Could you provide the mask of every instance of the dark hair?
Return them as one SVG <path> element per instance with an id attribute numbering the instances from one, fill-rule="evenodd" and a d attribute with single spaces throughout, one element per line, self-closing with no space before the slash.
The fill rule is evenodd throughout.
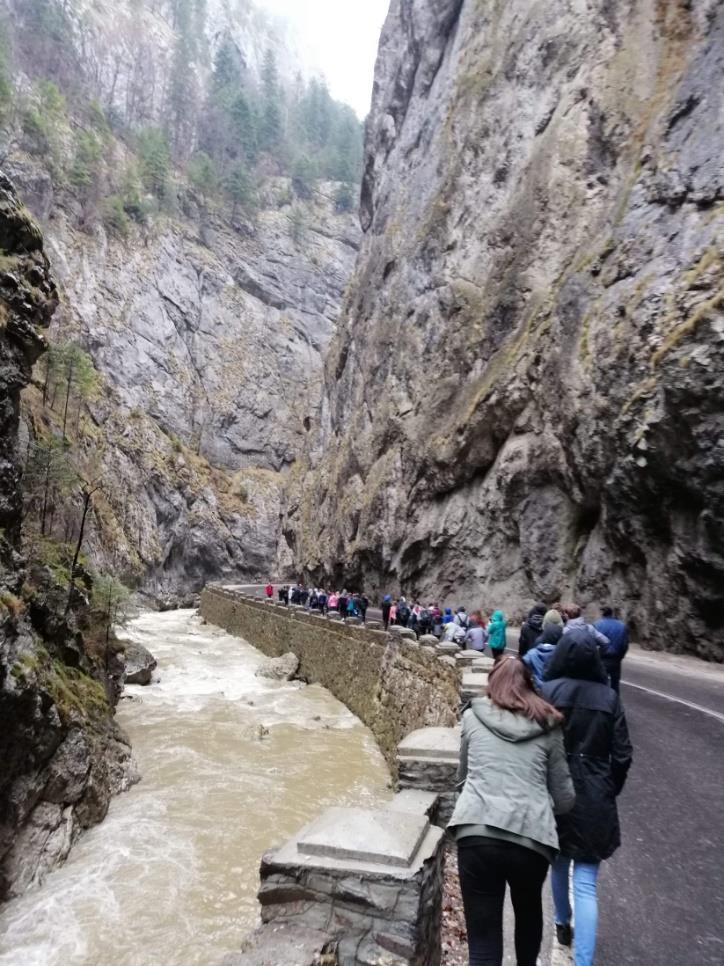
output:
<path id="1" fill-rule="evenodd" d="M 614 614 L 613 608 L 609 606 L 603 606 L 601 609 L 602 616 L 606 618 L 611 618 Z"/>
<path id="2" fill-rule="evenodd" d="M 563 716 L 535 691 L 532 675 L 527 665 L 517 656 L 508 656 L 497 664 L 490 673 L 488 680 L 488 695 L 493 704 L 502 709 L 524 714 L 528 718 L 543 726 L 549 726 L 562 720 Z"/>
<path id="3" fill-rule="evenodd" d="M 569 619 L 575 619 L 580 617 L 582 613 L 582 609 L 579 605 L 575 604 L 567 605 L 566 612 Z"/>

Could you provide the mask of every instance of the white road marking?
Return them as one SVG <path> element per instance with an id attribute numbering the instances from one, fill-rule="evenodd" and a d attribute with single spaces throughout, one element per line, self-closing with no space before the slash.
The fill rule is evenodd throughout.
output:
<path id="1" fill-rule="evenodd" d="M 724 723 L 724 715 L 709 708 L 704 707 L 675 696 L 639 685 L 622 679 L 621 684 L 638 690 L 679 704 L 715 718 Z"/>

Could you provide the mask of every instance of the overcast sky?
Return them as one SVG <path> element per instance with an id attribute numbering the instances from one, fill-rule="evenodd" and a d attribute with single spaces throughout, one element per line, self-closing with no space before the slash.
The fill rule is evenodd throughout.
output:
<path id="1" fill-rule="evenodd" d="M 351 105 L 363 119 L 369 111 L 374 67 L 379 36 L 391 0 L 257 0 L 259 6 L 283 15 L 293 23 L 297 30 L 304 59 L 317 66 L 325 73 L 333 97 Z"/>

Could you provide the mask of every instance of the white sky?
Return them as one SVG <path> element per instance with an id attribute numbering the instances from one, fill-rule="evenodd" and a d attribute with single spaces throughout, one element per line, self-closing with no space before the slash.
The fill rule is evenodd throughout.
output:
<path id="1" fill-rule="evenodd" d="M 304 60 L 318 67 L 326 76 L 331 93 L 335 98 L 351 105 L 363 119 L 370 108 L 374 68 L 380 32 L 389 7 L 390 0 L 257 0 L 258 5 L 287 18 L 296 28 Z"/>

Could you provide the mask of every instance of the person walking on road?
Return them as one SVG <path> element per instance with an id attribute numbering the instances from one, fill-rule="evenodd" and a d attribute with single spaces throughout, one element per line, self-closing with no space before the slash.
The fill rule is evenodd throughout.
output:
<path id="1" fill-rule="evenodd" d="M 491 620 L 487 628 L 488 638 L 488 642 L 496 662 L 500 660 L 504 653 L 507 643 L 506 631 L 507 625 L 505 618 L 501 610 L 495 610 L 492 615 Z"/>
<path id="2" fill-rule="evenodd" d="M 553 624 L 559 626 L 562 632 L 564 625 L 564 620 L 560 611 L 552 607 L 551 609 L 547 610 L 543 618 L 543 633 L 548 626 Z M 539 639 L 536 643 L 540 642 L 540 637 Z"/>
<path id="3" fill-rule="evenodd" d="M 460 606 L 457 610 L 454 619 L 455 623 L 466 631 L 469 627 L 469 618 L 464 606 Z"/>
<path id="4" fill-rule="evenodd" d="M 396 610 L 396 615 L 395 619 L 397 624 L 403 627 L 407 627 L 411 615 L 411 611 L 405 597 L 401 596 L 397 601 Z"/>
<path id="5" fill-rule="evenodd" d="M 523 659 L 526 664 L 531 670 L 536 687 L 540 690 L 543 684 L 544 672 L 548 662 L 552 656 L 563 632 L 562 621 L 561 624 L 552 623 L 545 625 L 543 632 L 534 647 L 527 651 Z"/>
<path id="6" fill-rule="evenodd" d="M 567 757 L 576 792 L 576 802 L 572 811 L 558 819 L 560 854 L 553 865 L 552 884 L 557 935 L 561 945 L 571 945 L 573 934 L 571 923 L 572 912 L 569 899 L 569 873 L 573 863 L 573 900 L 575 920 L 574 966 L 591 966 L 594 960 L 597 925 L 597 878 L 601 861 L 608 859 L 620 845 L 620 830 L 616 799 L 623 788 L 632 760 L 632 750 L 625 716 L 618 694 L 610 688 L 597 646 L 585 628 L 576 628 L 563 635 L 546 668 L 542 696 L 564 714 L 564 735 Z"/>
<path id="7" fill-rule="evenodd" d="M 459 796 L 449 826 L 456 839 L 461 887 L 468 934 L 470 966 L 501 966 L 503 958 L 503 912 L 506 884 L 510 889 L 515 915 L 515 947 L 518 966 L 535 966 L 543 935 L 542 890 L 548 869 L 559 848 L 554 813 L 568 812 L 574 805 L 575 794 L 566 759 L 560 723 L 563 716 L 535 692 L 529 670 L 516 656 L 501 660 L 490 673 L 487 697 L 475 699 L 464 715 L 458 781 Z"/>
<path id="8" fill-rule="evenodd" d="M 620 689 L 621 665 L 629 647 L 628 630 L 624 622 L 615 618 L 612 607 L 604 606 L 601 611 L 603 617 L 594 623 L 594 628 L 608 638 L 609 643 L 602 654 L 603 663 L 609 677 L 610 686 L 618 693 Z"/>
<path id="9" fill-rule="evenodd" d="M 522 659 L 535 644 L 542 632 L 543 626 L 543 620 L 547 609 L 545 605 L 541 603 L 536 605 L 529 611 L 528 616 L 521 629 L 519 640 L 519 655 Z"/>
<path id="10" fill-rule="evenodd" d="M 582 615 L 582 608 L 576 604 L 567 606 L 566 611 L 568 619 L 564 627 L 563 633 L 567 634 L 577 629 L 585 628 L 595 639 L 598 645 L 604 650 L 609 644 L 608 638 L 598 630 L 592 624 L 588 623 Z"/>
<path id="11" fill-rule="evenodd" d="M 387 630 L 390 623 L 390 617 L 392 605 L 392 600 L 391 595 L 387 594 L 383 598 L 381 606 L 382 618 L 384 629 Z"/>
<path id="12" fill-rule="evenodd" d="M 482 615 L 471 615 L 470 620 L 470 626 L 465 636 L 465 647 L 468 649 L 484 652 L 488 636 L 482 620 Z"/>
<path id="13" fill-rule="evenodd" d="M 269 601 L 273 599 L 274 592 L 274 588 L 271 582 L 266 585 L 265 590 L 266 597 Z"/>

